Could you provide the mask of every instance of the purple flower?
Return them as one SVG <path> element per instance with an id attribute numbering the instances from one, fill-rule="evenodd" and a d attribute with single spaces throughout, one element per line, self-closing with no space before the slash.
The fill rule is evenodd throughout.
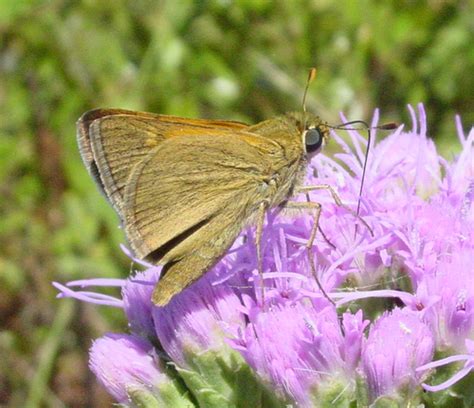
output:
<path id="1" fill-rule="evenodd" d="M 458 118 L 457 125 L 462 151 L 450 162 L 439 156 L 433 143 L 427 136 L 426 118 L 423 106 L 419 104 L 417 116 L 410 107 L 413 123 L 411 130 L 398 129 L 381 141 L 377 141 L 375 131 L 371 142 L 359 218 L 353 213 L 357 206 L 367 141 L 357 130 L 349 130 L 349 144 L 333 132 L 332 137 L 344 151 L 333 158 L 317 154 L 310 165 L 305 185 L 330 184 L 344 205 L 338 205 L 328 190 L 320 189 L 309 192 L 311 200 L 323 204 L 319 228 L 312 251 L 315 259 L 316 274 L 332 301 L 324 297 L 312 275 L 305 246 L 314 222 L 312 213 L 284 214 L 274 210 L 268 215 L 262 238 L 264 299 L 260 296 L 262 283 L 257 271 L 254 230 L 250 228 L 243 231 L 228 254 L 204 277 L 175 297 L 166 307 L 158 308 L 151 303 L 151 294 L 162 268 L 148 265 L 125 281 L 97 279 L 71 282 L 65 286 L 55 283 L 62 295 L 124 309 L 132 335 L 98 340 L 105 341 L 109 352 L 91 350 L 91 363 L 97 376 L 117 400 L 125 404 L 130 388 L 150 391 L 155 399 L 162 394 L 158 387 L 178 375 L 199 406 L 266 405 L 297 404 L 303 407 L 359 404 L 364 405 L 387 399 L 403 406 L 430 401 L 423 389 L 435 392 L 444 390 L 470 374 L 474 366 L 471 341 L 474 335 L 474 130 L 465 136 Z M 92 286 L 117 286 L 123 291 L 121 300 L 85 289 Z M 462 360 L 465 365 L 448 380 L 438 367 Z M 145 365 L 122 367 L 120 358 L 113 360 L 114 355 L 128 355 Z M 466 399 L 474 397 L 467 387 L 461 392 Z M 435 352 L 445 358 L 431 362 Z M 377 112 L 371 125 L 378 125 Z M 307 200 L 302 194 L 294 200 Z"/>
<path id="2" fill-rule="evenodd" d="M 170 406 L 170 403 L 178 404 L 189 407 L 193 406 L 184 393 L 178 382 L 166 374 L 165 370 L 157 358 L 151 343 L 139 337 L 122 334 L 108 334 L 93 343 L 90 352 L 90 367 L 98 379 L 115 399 L 120 403 L 132 403 L 139 405 L 143 403 Z"/>
<path id="3" fill-rule="evenodd" d="M 355 372 L 360 356 L 364 329 L 369 322 L 362 320 L 362 313 L 353 314 L 344 314 L 342 327 L 333 308 L 327 307 L 320 309 L 312 304 L 299 302 L 294 304 L 279 305 L 263 314 L 256 304 L 250 306 L 247 313 L 249 322 L 245 330 L 240 333 L 239 337 L 231 341 L 234 348 L 240 351 L 248 363 L 262 378 L 264 382 L 279 393 L 280 397 L 290 402 L 294 401 L 301 406 L 312 406 L 317 401 L 328 400 L 337 388 L 343 394 L 339 399 L 352 400 L 355 387 Z"/>
<path id="4" fill-rule="evenodd" d="M 238 296 L 230 285 L 220 285 L 212 286 L 209 281 L 209 277 L 206 276 L 195 284 L 184 296 L 176 296 L 167 306 L 160 308 L 154 307 L 151 314 L 153 318 L 156 334 L 163 348 L 178 366 L 184 368 L 192 368 L 195 362 L 195 355 L 205 350 L 213 350 L 222 353 L 226 348 L 230 349 L 225 340 L 226 336 L 245 326 L 244 316 L 241 311 L 242 305 Z"/>
<path id="5" fill-rule="evenodd" d="M 434 352 L 434 338 L 428 326 L 421 321 L 419 313 L 406 309 L 397 309 L 381 316 L 372 326 L 363 351 L 363 370 L 367 380 L 369 392 L 369 397 L 372 402 L 382 396 L 388 396 L 402 392 L 410 394 L 419 387 L 421 375 L 415 369 L 431 360 Z"/>
<path id="6" fill-rule="evenodd" d="M 450 348 L 459 353 L 465 352 L 465 338 L 474 338 L 474 264 L 473 251 L 462 247 L 447 256 L 441 256 L 437 264 L 435 273 L 425 275 L 418 290 L 422 290 L 426 297 L 433 300 L 424 312 L 424 320 L 429 323 L 432 328 L 436 333 L 437 346 L 442 350 Z"/>

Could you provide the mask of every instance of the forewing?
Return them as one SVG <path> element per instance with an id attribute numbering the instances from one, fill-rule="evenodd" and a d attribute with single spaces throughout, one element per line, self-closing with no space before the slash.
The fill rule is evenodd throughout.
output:
<path id="1" fill-rule="evenodd" d="M 221 136 L 191 136 L 166 140 L 133 171 L 125 192 L 126 197 L 125 228 L 131 245 L 139 257 L 147 257 L 154 261 L 169 262 L 195 249 L 195 235 L 218 214 L 231 219 L 235 218 L 245 220 L 255 209 L 261 201 L 266 199 L 269 192 L 266 184 L 272 175 L 272 164 L 269 156 L 281 153 L 281 148 L 272 142 L 259 137 L 236 133 L 233 137 Z"/>
<path id="2" fill-rule="evenodd" d="M 245 224 L 256 211 L 261 202 L 269 199 L 272 191 L 268 184 L 273 174 L 272 159 L 284 153 L 279 145 L 256 135 L 237 133 L 233 136 L 191 136 L 166 140 L 133 171 L 125 192 L 126 199 L 125 228 L 130 245 L 136 254 L 153 262 L 165 264 L 164 277 L 160 280 L 153 297 L 156 304 L 164 305 L 176 294 L 200 277 L 221 257 L 233 242 Z"/>
<path id="3" fill-rule="evenodd" d="M 188 119 L 172 116 L 116 109 L 98 109 L 85 113 L 77 122 L 77 137 L 81 154 L 87 168 L 101 189 L 109 199 L 123 219 L 124 191 L 132 170 L 138 165 L 160 144 L 166 139 L 186 135 L 219 134 L 223 132 L 227 134 L 247 128 L 244 124 L 228 121 L 215 121 Z"/>

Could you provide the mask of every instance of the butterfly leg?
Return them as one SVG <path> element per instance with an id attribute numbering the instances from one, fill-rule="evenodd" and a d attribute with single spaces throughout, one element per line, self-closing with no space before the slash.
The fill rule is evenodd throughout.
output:
<path id="1" fill-rule="evenodd" d="M 335 250 L 337 249 L 336 245 L 331 242 L 324 232 L 322 228 L 318 225 L 318 230 L 321 234 L 323 238 L 329 246 L 330 246 Z"/>
<path id="2" fill-rule="evenodd" d="M 265 304 L 264 293 L 263 267 L 262 248 L 261 239 L 262 241 L 263 228 L 265 217 L 266 211 L 268 207 L 268 203 L 264 201 L 259 206 L 257 215 L 256 236 L 255 240 L 256 242 L 257 262 L 257 266 L 260 279 L 261 299 L 263 305 Z"/>
<path id="3" fill-rule="evenodd" d="M 287 202 L 283 208 L 303 210 L 312 210 L 314 215 L 313 225 L 311 229 L 310 236 L 306 244 L 306 248 L 311 272 L 323 296 L 327 299 L 334 305 L 336 304 L 329 296 L 323 287 L 318 277 L 316 270 L 314 259 L 314 254 L 312 250 L 313 245 L 315 240 L 319 225 L 319 221 L 321 213 L 322 207 L 320 203 L 309 201 L 311 202 Z"/>
<path id="4" fill-rule="evenodd" d="M 335 245 L 331 242 L 324 232 L 320 225 L 319 224 L 317 228 L 320 233 L 329 246 L 331 246 L 334 250 L 337 249 Z M 307 202 L 312 202 L 307 191 L 305 194 Z"/>
<path id="5" fill-rule="evenodd" d="M 349 207 L 343 203 L 339 196 L 336 192 L 333 187 L 327 184 L 320 184 L 322 185 L 301 186 L 295 189 L 295 193 L 303 193 L 301 192 L 308 193 L 309 191 L 320 190 L 327 190 L 331 195 L 334 201 L 338 206 L 343 208 L 351 214 L 363 224 L 368 230 L 372 236 L 375 236 L 372 229 L 363 218 Z"/>

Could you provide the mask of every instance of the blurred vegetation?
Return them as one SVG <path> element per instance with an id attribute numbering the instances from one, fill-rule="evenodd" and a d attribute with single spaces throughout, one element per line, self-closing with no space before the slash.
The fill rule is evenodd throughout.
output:
<path id="1" fill-rule="evenodd" d="M 195 117 L 224 118 L 254 122 L 291 110 L 299 110 L 308 67 L 318 67 L 318 79 L 311 88 L 308 108 L 335 124 L 341 110 L 351 119 L 370 119 L 374 108 L 381 107 L 384 120 L 410 123 L 405 104 L 423 102 L 428 110 L 429 130 L 447 155 L 457 149 L 453 118 L 459 112 L 466 128 L 474 122 L 474 61 L 472 3 L 468 1 L 393 1 L 223 0 L 219 1 L 83 0 L 1 0 L 0 5 L 0 171 L 0 356 L 0 406 L 105 407 L 111 403 L 88 372 L 86 352 L 92 339 L 109 330 L 124 330 L 125 322 L 118 311 L 56 300 L 51 282 L 83 278 L 125 276 L 131 266 L 117 246 L 124 240 L 114 212 L 96 190 L 82 165 L 75 141 L 75 120 L 85 111 L 95 107 L 118 107 Z"/>

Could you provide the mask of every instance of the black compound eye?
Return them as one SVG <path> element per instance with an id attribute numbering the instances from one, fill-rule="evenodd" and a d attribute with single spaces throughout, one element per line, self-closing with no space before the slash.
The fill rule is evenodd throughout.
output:
<path id="1" fill-rule="evenodd" d="M 319 129 L 315 128 L 310 128 L 312 129 L 308 129 L 305 133 L 304 140 L 307 154 L 318 150 L 321 148 L 323 141 L 323 137 Z"/>

